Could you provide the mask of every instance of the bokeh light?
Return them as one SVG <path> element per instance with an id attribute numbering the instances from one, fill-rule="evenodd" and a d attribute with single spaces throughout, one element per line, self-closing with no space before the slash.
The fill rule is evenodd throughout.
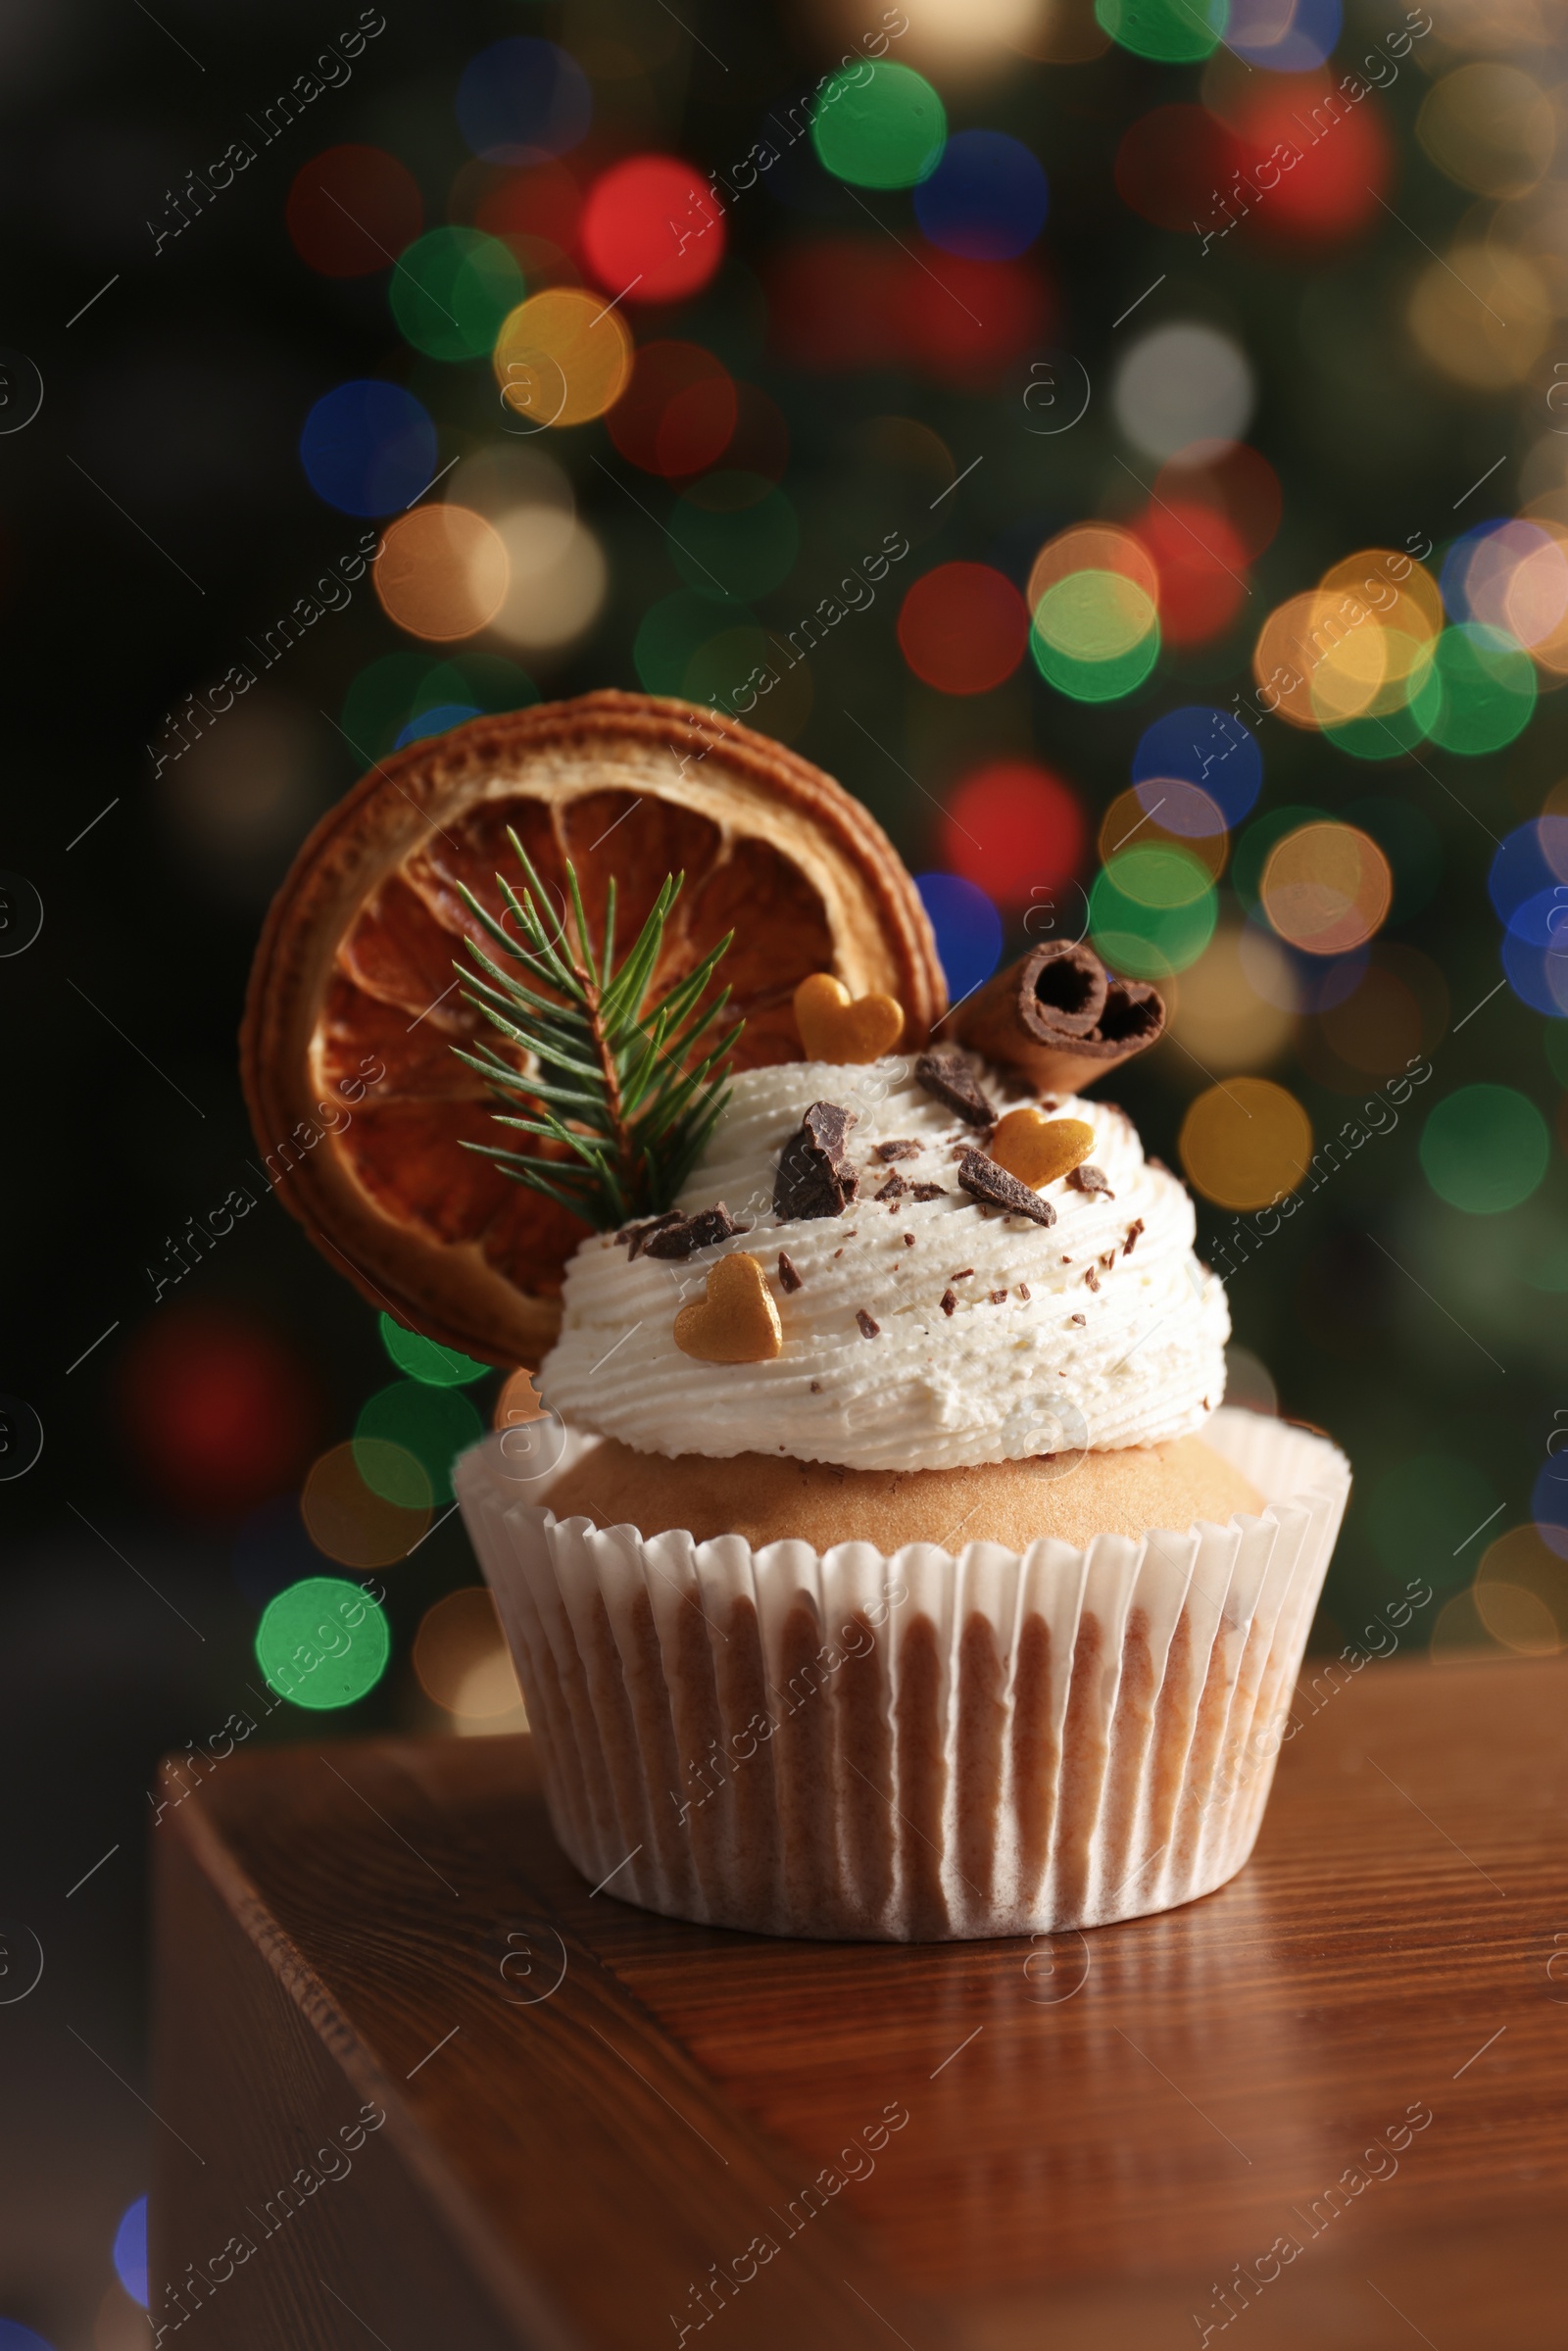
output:
<path id="1" fill-rule="evenodd" d="M 1537 696 L 1537 673 L 1528 656 L 1508 634 L 1481 623 L 1464 623 L 1443 630 L 1433 656 L 1433 682 L 1437 699 L 1427 726 L 1432 739 L 1449 751 L 1476 758 L 1498 750 L 1519 736 L 1532 715 Z"/>
<path id="2" fill-rule="evenodd" d="M 503 321 L 492 357 L 503 404 L 519 430 L 536 430 L 579 424 L 605 413 L 618 399 L 631 373 L 633 341 L 617 311 L 584 289 L 555 286 L 527 298 Z"/>
<path id="3" fill-rule="evenodd" d="M 116 2274 L 125 2293 L 145 2309 L 148 2302 L 147 2196 L 143 2194 L 129 2204 L 122 2216 L 113 2242 L 112 2257 Z"/>
<path id="4" fill-rule="evenodd" d="M 1423 1125 L 1418 1151 L 1422 1168 L 1434 1192 L 1447 1203 L 1471 1215 L 1499 1214 L 1516 1207 L 1536 1191 L 1545 1174 L 1551 1145 L 1545 1121 L 1534 1102 L 1515 1089 L 1491 1082 L 1464 1086 L 1435 1102 Z"/>
<path id="5" fill-rule="evenodd" d="M 740 469 L 723 469 L 688 486 L 674 509 L 669 527 L 670 554 L 687 586 L 697 594 L 722 600 L 750 601 L 783 584 L 793 569 L 801 540 L 793 507 L 785 493 L 763 478 Z"/>
<path id="6" fill-rule="evenodd" d="M 9 2318 L 0 2316 L 0 2351 L 54 2351 L 54 2347 L 32 2328 Z"/>
<path id="7" fill-rule="evenodd" d="M 1561 1558 L 1568 1558 L 1568 1451 L 1560 1445 L 1555 1453 L 1550 1454 L 1537 1477 L 1532 1495 L 1532 1514 L 1541 1539 Z M 1554 1422 L 1552 1439 L 1565 1435 L 1561 1420 Z"/>
<path id="8" fill-rule="evenodd" d="M 427 356 L 447 362 L 465 361 L 490 352 L 504 318 L 524 298 L 523 274 L 508 245 L 469 226 L 435 228 L 405 249 L 388 282 L 388 297 L 395 320 L 408 341 Z"/>
<path id="9" fill-rule="evenodd" d="M 433 1387 L 463 1387 L 486 1376 L 490 1367 L 401 1324 L 383 1310 L 378 1317 L 378 1328 L 384 1348 L 393 1362 L 407 1377 Z"/>
<path id="10" fill-rule="evenodd" d="M 1044 544 L 1031 566 L 1025 600 L 1032 614 L 1050 589 L 1075 574 L 1087 571 L 1104 571 L 1119 574 L 1137 586 L 1152 604 L 1157 604 L 1159 574 L 1143 541 L 1134 532 L 1113 525 L 1080 524 L 1058 532 Z"/>
<path id="11" fill-rule="evenodd" d="M 162 1305 L 132 1333 L 115 1369 L 124 1438 L 143 1477 L 179 1508 L 203 1514 L 242 1513 L 290 1481 L 308 1457 L 321 1405 L 309 1364 L 280 1336 L 231 1309 L 172 1303 Z"/>
<path id="12" fill-rule="evenodd" d="M 937 870 L 915 875 L 916 887 L 934 933 L 951 1004 L 956 1004 L 992 975 L 1001 957 L 1004 927 L 995 906 L 984 891 L 960 875 Z"/>
<path id="13" fill-rule="evenodd" d="M 812 112 L 811 140 L 824 169 L 853 185 L 881 189 L 910 187 L 933 172 L 943 152 L 947 130 L 945 110 L 935 88 L 912 69 L 881 59 L 832 76 Z"/>
<path id="14" fill-rule="evenodd" d="M 1288 962 L 1279 948 L 1272 949 L 1278 967 L 1273 993 L 1264 996 L 1255 986 L 1252 969 L 1242 954 L 1243 926 L 1233 921 L 1220 926 L 1203 952 L 1184 972 L 1169 1025 L 1172 1036 L 1193 1059 L 1179 1055 L 1173 1072 L 1185 1079 L 1202 1074 L 1258 1069 L 1279 1057 L 1290 1045 L 1296 1028 Z M 1257 940 L 1253 952 L 1270 953 L 1270 942 Z"/>
<path id="15" fill-rule="evenodd" d="M 1138 519 L 1138 528 L 1154 561 L 1158 574 L 1158 611 L 1164 642 L 1178 649 L 1202 645 L 1228 627 L 1242 610 L 1250 592 L 1245 572 L 1246 557 L 1242 543 L 1223 515 L 1207 505 L 1165 497 L 1155 500 Z"/>
<path id="16" fill-rule="evenodd" d="M 1381 216 L 1379 198 L 1385 195 L 1393 175 L 1393 148 L 1375 98 L 1350 105 L 1329 73 L 1296 73 L 1250 89 L 1234 125 L 1249 151 L 1246 168 L 1254 182 L 1263 162 L 1271 161 L 1275 174 L 1244 223 L 1250 237 L 1265 244 L 1297 248 L 1345 242 L 1360 234 Z"/>
<path id="17" fill-rule="evenodd" d="M 728 370 L 714 355 L 696 344 L 664 339 L 645 344 L 636 351 L 631 381 L 607 417 L 611 437 L 620 454 L 648 473 L 673 479 L 698 473 L 716 464 L 729 443 L 738 419 L 737 388 Z"/>
<path id="18" fill-rule="evenodd" d="M 1220 809 L 1225 826 L 1234 827 L 1251 810 L 1262 785 L 1262 757 L 1256 736 L 1232 712 L 1208 705 L 1183 705 L 1153 721 L 1141 736 L 1132 759 L 1132 776 L 1143 807 L 1152 814 L 1157 801 L 1165 803 L 1159 812 L 1168 831 L 1197 834 L 1208 830 L 1203 800 Z M 1197 788 L 1204 800 L 1185 799 L 1167 789 L 1173 782 Z"/>
<path id="19" fill-rule="evenodd" d="M 1222 811 L 1202 789 L 1175 779 L 1160 779 L 1153 784 L 1117 793 L 1104 811 L 1099 826 L 1098 849 L 1103 862 L 1135 841 L 1142 847 L 1160 844 L 1177 847 L 1197 858 L 1216 881 L 1222 876 L 1228 857 L 1229 840 Z"/>
<path id="20" fill-rule="evenodd" d="M 314 1711 L 335 1710 L 361 1700 L 382 1679 L 390 1654 L 390 1632 L 383 1609 L 357 1586 L 337 1578 L 314 1577 L 291 1587 L 269 1603 L 256 1632 L 255 1654 L 268 1685 L 290 1702 Z"/>
<path id="21" fill-rule="evenodd" d="M 610 295 L 635 303 L 667 303 L 696 293 L 711 278 L 723 257 L 726 231 L 716 198 L 700 171 L 676 158 L 653 153 L 624 157 L 593 182 L 580 215 L 580 248 L 589 269 Z"/>
<path id="22" fill-rule="evenodd" d="M 1105 862 L 1090 892 L 1090 932 L 1097 951 L 1112 968 L 1139 979 L 1157 979 L 1183 970 L 1200 955 L 1211 940 L 1217 916 L 1217 898 L 1210 870 L 1191 851 L 1174 843 L 1131 846 Z"/>
<path id="23" fill-rule="evenodd" d="M 1222 1207 L 1244 1212 L 1262 1208 L 1295 1189 L 1304 1177 L 1312 1155 L 1312 1131 L 1306 1111 L 1288 1090 L 1267 1078 L 1240 1075 L 1206 1089 L 1189 1106 L 1180 1132 L 1179 1151 L 1188 1179 L 1198 1191 Z"/>
<path id="24" fill-rule="evenodd" d="M 1505 1531 L 1488 1545 L 1476 1572 L 1473 1590 L 1477 1610 L 1490 1633 L 1510 1647 L 1528 1654 L 1552 1654 L 1561 1647 L 1568 1628 L 1568 1562 L 1535 1525 L 1519 1525 Z"/>
<path id="25" fill-rule="evenodd" d="M 1229 0 L 1095 0 L 1095 19 L 1116 43 L 1139 57 L 1166 64 L 1196 63 L 1209 56 L 1224 34 Z"/>
<path id="26" fill-rule="evenodd" d="M 474 1721 L 514 1714 L 522 1705 L 521 1696 L 491 1592 L 483 1585 L 462 1588 L 443 1596 L 424 1614 L 413 1646 L 413 1666 L 420 1686 L 431 1701 L 453 1715 Z"/>
<path id="27" fill-rule="evenodd" d="M 491 623 L 494 633 L 542 660 L 561 653 L 590 628 L 602 610 L 609 588 L 609 569 L 600 542 L 586 526 L 557 507 L 530 504 L 500 514 L 494 526 L 509 563 L 507 593 Z"/>
<path id="28" fill-rule="evenodd" d="M 314 1464 L 306 1481 L 301 1499 L 301 1514 L 314 1543 L 324 1555 L 350 1567 L 370 1568 L 392 1564 L 406 1555 L 428 1530 L 432 1516 L 430 1483 L 416 1458 L 398 1446 L 386 1445 L 384 1457 L 371 1454 L 367 1441 L 336 1445 Z M 406 1491 L 421 1498 L 403 1506 L 368 1485 L 359 1466 L 360 1455 L 372 1462 L 381 1488 L 402 1481 Z"/>
<path id="29" fill-rule="evenodd" d="M 1462 66 L 1441 77 L 1426 94 L 1416 123 L 1416 136 L 1432 162 L 1451 179 L 1475 193 L 1495 198 L 1519 198 L 1536 185 L 1550 161 L 1556 141 L 1556 122 L 1551 99 L 1518 67 L 1490 61 Z"/>
<path id="30" fill-rule="evenodd" d="M 292 183 L 284 210 L 287 232 L 302 261 L 324 276 L 342 278 L 371 274 L 389 267 L 421 230 L 424 210 L 417 183 L 403 162 L 378 147 L 350 144 L 327 148 L 300 169 Z"/>
<path id="31" fill-rule="evenodd" d="M 1273 928 L 1292 945 L 1305 953 L 1320 955 L 1340 955 L 1369 940 L 1385 921 L 1393 899 L 1393 876 L 1388 860 L 1376 843 L 1356 827 L 1333 822 L 1309 824 L 1285 836 L 1271 849 L 1259 884 L 1260 903 Z"/>
<path id="32" fill-rule="evenodd" d="M 1029 616 L 1022 597 L 1006 576 L 989 565 L 955 561 L 917 578 L 906 594 L 898 619 L 899 644 L 911 670 L 927 684 L 950 695 L 974 695 L 994 689 L 1012 673 L 1022 660 L 1029 636 Z"/>
<path id="33" fill-rule="evenodd" d="M 436 429 L 425 408 L 402 386 L 371 378 L 349 381 L 314 403 L 301 433 L 300 457 L 312 488 L 328 504 L 354 515 L 378 516 L 407 509 L 430 483 L 439 464 Z"/>
<path id="34" fill-rule="evenodd" d="M 586 136 L 593 117 L 590 82 L 575 59 L 552 41 L 529 37 L 513 37 L 496 42 L 470 59 L 461 77 L 455 102 L 459 125 L 469 151 L 491 163 L 515 166 L 536 164 L 570 151 Z"/>
<path id="35" fill-rule="evenodd" d="M 1039 234 L 1048 214 L 1049 190 L 1045 171 L 1033 152 L 1020 141 L 1001 131 L 971 129 L 950 137 L 935 171 L 916 186 L 913 202 L 917 220 L 929 242 L 952 254 L 982 261 L 1009 259 L 1023 253 Z"/>
<path id="36" fill-rule="evenodd" d="M 1030 647 L 1037 666 L 1046 680 L 1075 700 L 1096 703 L 1118 699 L 1134 691 L 1151 673 L 1158 657 L 1160 639 L 1155 599 L 1121 571 L 1088 569 L 1073 572 L 1047 588 L 1035 606 Z"/>
<path id="37" fill-rule="evenodd" d="M 1118 424 L 1131 443 L 1148 455 L 1163 461 L 1200 439 L 1239 440 L 1251 415 L 1254 394 L 1250 366 L 1238 343 L 1210 326 L 1184 322 L 1155 327 L 1143 333 L 1120 363 L 1112 386 L 1112 407 Z"/>
<path id="38" fill-rule="evenodd" d="M 1428 359 L 1457 382 L 1477 390 L 1496 391 L 1524 381 L 1548 344 L 1552 330 L 1552 301 L 1542 271 L 1520 254 L 1475 241 L 1462 240 L 1425 267 L 1410 296 L 1407 317 L 1415 340 Z"/>
<path id="39" fill-rule="evenodd" d="M 1270 546 L 1279 528 L 1284 499 L 1278 476 L 1266 459 L 1245 442 L 1212 439 L 1194 442 L 1178 451 L 1161 465 L 1153 485 L 1154 498 L 1186 509 L 1205 507 L 1222 519 L 1249 563 Z"/>
<path id="40" fill-rule="evenodd" d="M 451 1467 L 458 1453 L 478 1441 L 484 1430 L 472 1402 L 453 1386 L 435 1387 L 416 1377 L 380 1389 L 364 1403 L 355 1426 L 354 1456 L 360 1474 L 372 1493 L 404 1508 L 417 1507 L 426 1494 L 440 1505 L 452 1500 Z M 411 1456 L 422 1475 L 412 1477 L 406 1465 Z"/>
<path id="41" fill-rule="evenodd" d="M 469 509 L 450 503 L 429 505 L 399 517 L 389 525 L 373 566 L 374 591 L 389 618 L 408 633 L 435 642 L 450 642 L 474 634 L 496 617 L 507 597 L 511 574 L 507 546 L 492 524 Z"/>
<path id="42" fill-rule="evenodd" d="M 1250 65 L 1281 73 L 1307 73 L 1325 65 L 1340 37 L 1343 20 L 1341 0 L 1230 0 L 1225 35 L 1226 47 Z"/>
<path id="43" fill-rule="evenodd" d="M 1059 892 L 1079 868 L 1085 843 L 1085 823 L 1081 805 L 1069 786 L 1051 769 L 1034 760 L 1005 759 L 988 761 L 965 776 L 948 796 L 940 825 L 939 849 L 947 867 L 978 887 L 1003 907 L 1033 906 L 1031 932 L 1047 936 L 1039 916 L 1047 912 L 1042 896 Z"/>

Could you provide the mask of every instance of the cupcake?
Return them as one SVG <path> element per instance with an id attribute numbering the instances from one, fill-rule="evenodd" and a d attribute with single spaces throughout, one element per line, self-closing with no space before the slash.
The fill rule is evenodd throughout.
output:
<path id="1" fill-rule="evenodd" d="M 445 739 L 386 780 L 449 844 L 431 851 L 394 808 L 398 864 L 349 860 L 329 820 L 275 907 L 247 1020 L 257 1096 L 287 1099 L 292 1035 L 315 1081 L 368 1032 L 350 992 L 380 989 L 417 895 L 458 951 L 440 1071 L 420 1038 L 418 1124 L 403 1078 L 399 1157 L 335 1133 L 311 1170 L 309 1230 L 422 1328 L 515 1365 L 518 1331 L 555 1336 L 533 1355 L 545 1416 L 488 1439 L 459 1461 L 455 1484 L 523 1688 L 558 1838 L 590 1885 L 663 1914 L 770 1935 L 910 1940 L 1038 1934 L 1164 1909 L 1223 1884 L 1250 1852 L 1349 1477 L 1342 1456 L 1317 1435 L 1221 1408 L 1228 1317 L 1222 1284 L 1194 1257 L 1194 1205 L 1120 1110 L 1084 1091 L 1161 1033 L 1158 992 L 1112 975 L 1085 946 L 1040 947 L 948 1017 L 928 930 L 892 847 L 826 776 L 712 715 L 634 697 L 597 697 Z M 649 871 L 637 808 L 658 816 L 655 846 L 719 843 L 695 894 Z M 286 902 L 323 906 L 321 871 L 362 875 L 328 936 L 294 940 Z M 513 830 L 506 872 L 486 882 L 461 848 L 506 849 L 508 796 L 552 824 Z M 760 839 L 799 879 L 759 890 Z M 440 974 L 422 946 L 401 1002 Z M 615 863 L 577 870 L 589 834 Z"/>

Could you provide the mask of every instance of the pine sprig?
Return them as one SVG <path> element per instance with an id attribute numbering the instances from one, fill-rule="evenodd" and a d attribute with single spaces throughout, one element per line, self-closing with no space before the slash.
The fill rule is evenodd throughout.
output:
<path id="1" fill-rule="evenodd" d="M 614 1229 L 633 1217 L 663 1212 L 679 1192 L 728 1101 L 729 1058 L 745 1025 L 738 1019 L 716 1043 L 710 1033 L 731 993 L 726 987 L 703 1009 L 700 1003 L 734 934 L 728 934 L 679 982 L 652 1004 L 648 1000 L 668 918 L 685 877 L 668 874 L 636 941 L 618 967 L 614 964 L 616 894 L 614 879 L 608 886 L 603 938 L 596 958 L 576 872 L 566 860 L 570 925 L 552 931 L 539 910 L 551 902 L 515 832 L 508 833 L 524 878 L 521 894 L 498 875 L 513 934 L 463 886 L 465 902 L 516 973 L 470 942 L 473 970 L 459 964 L 466 998 L 525 1057 L 522 1069 L 487 1043 L 457 1053 L 510 1109 L 494 1113 L 499 1124 L 555 1146 L 551 1152 L 465 1142 L 514 1178 L 601 1229 Z"/>

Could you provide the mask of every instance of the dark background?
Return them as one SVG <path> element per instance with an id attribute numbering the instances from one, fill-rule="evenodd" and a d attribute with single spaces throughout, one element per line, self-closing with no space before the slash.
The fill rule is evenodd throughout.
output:
<path id="1" fill-rule="evenodd" d="M 144 1867 L 154 1757 L 209 1738 L 248 1680 L 259 1605 L 304 1538 L 239 1532 L 270 1497 L 283 1504 L 390 1371 L 371 1315 L 270 1200 L 155 1304 L 171 1239 L 241 1182 L 253 1150 L 235 1080 L 235 1028 L 261 911 L 301 837 L 361 768 L 332 722 L 368 664 L 409 645 L 363 583 L 231 721 L 218 761 L 155 779 L 148 747 L 182 697 L 215 677 L 369 526 L 312 493 L 297 449 L 312 403 L 352 376 L 406 382 L 435 417 L 443 462 L 499 440 L 488 361 L 444 366 L 409 348 L 388 312 L 386 270 L 337 279 L 306 266 L 283 223 L 292 179 L 323 147 L 363 141 L 399 157 L 420 185 L 426 225 L 470 217 L 480 186 L 452 108 L 459 73 L 478 50 L 520 31 L 561 40 L 593 83 L 594 128 L 566 163 L 582 185 L 619 155 L 655 147 L 723 171 L 861 27 L 798 8 L 687 6 L 695 40 L 654 0 L 545 7 L 386 0 L 386 31 L 188 230 L 155 255 L 147 222 L 357 11 L 251 0 L 10 0 L 0 23 L 1 341 L 19 385 L 30 359 L 45 388 L 36 420 L 0 438 L 0 585 L 8 646 L 5 866 L 42 899 L 41 935 L 0 964 L 8 1206 L 0 1387 L 42 1420 L 42 1458 L 1 1489 L 0 1721 L 6 1747 L 2 1916 L 15 1984 L 37 1936 L 43 1981 L 0 2010 L 8 2179 L 0 2204 L 0 2312 L 65 2350 L 122 2351 L 139 2325 L 109 2265 L 116 2220 L 145 2183 Z M 795 570 L 755 609 L 787 631 L 852 554 L 898 526 L 915 542 L 899 593 L 934 563 L 972 559 L 1022 582 L 1054 530 L 1131 508 L 1107 385 L 1129 333 L 1180 318 L 1215 325 L 1244 348 L 1258 387 L 1249 437 L 1281 478 L 1285 515 L 1237 622 L 1117 703 L 1070 702 L 1024 665 L 993 693 L 954 699 L 910 677 L 888 593 L 812 657 L 812 704 L 791 740 L 866 799 L 916 869 L 945 864 L 937 807 L 983 753 L 1043 757 L 1072 786 L 1093 838 L 1152 716 L 1246 688 L 1258 621 L 1347 553 L 1454 531 L 1561 489 L 1568 440 L 1553 437 L 1554 301 L 1511 380 L 1476 387 L 1418 347 L 1404 311 L 1430 254 L 1538 219 L 1541 189 L 1494 205 L 1439 171 L 1413 131 L 1426 91 L 1487 38 L 1548 91 L 1562 69 L 1523 11 L 1487 28 L 1444 10 L 1388 95 L 1367 99 L 1389 157 L 1388 202 L 1341 233 L 1239 234 L 1204 256 L 1191 230 L 1144 219 L 1115 184 L 1117 144 L 1155 106 L 1200 103 L 1204 69 L 1104 54 L 1053 64 L 997 41 L 955 63 L 910 36 L 897 51 L 942 89 L 952 126 L 1006 129 L 1046 163 L 1052 215 L 1020 266 L 1036 291 L 1018 335 L 960 360 L 898 367 L 840 358 L 842 319 L 804 335 L 777 287 L 797 246 L 888 234 L 924 253 L 906 192 L 865 197 L 870 217 L 807 159 L 735 207 L 720 271 L 685 306 L 630 316 L 634 333 L 701 342 L 767 395 L 788 429 L 782 487 L 801 530 Z M 1487 874 L 1495 841 L 1540 811 L 1564 769 L 1559 702 L 1544 692 L 1529 728 L 1496 757 L 1354 761 L 1316 734 L 1264 719 L 1262 813 L 1297 802 L 1338 811 L 1375 793 L 1414 811 L 1394 914 L 1380 936 L 1439 973 L 1419 1042 L 1435 1074 L 1395 1132 L 1362 1150 L 1230 1284 L 1245 1395 L 1329 1429 L 1351 1452 L 1358 1484 L 1315 1639 L 1338 1649 L 1414 1574 L 1436 1587 L 1410 1637 L 1497 1646 L 1463 1594 L 1488 1543 L 1528 1522 L 1553 1427 L 1565 1426 L 1562 1042 L 1501 978 Z M 559 657 L 494 644 L 549 696 L 640 681 L 632 651 L 649 607 L 681 587 L 662 529 L 674 491 L 620 460 L 602 420 L 546 436 L 608 563 L 597 621 Z M 1417 1155 L 1422 1120 L 1438 1099 L 1484 1081 L 1533 1101 L 1554 1135 L 1544 1180 L 1507 1214 L 1470 1215 L 1436 1197 Z M 411 1671 L 412 1638 L 431 1601 L 476 1578 L 456 1517 L 388 1576 L 392 1668 L 341 1728 L 452 1728 Z M 1346 1063 L 1304 1013 L 1266 1062 L 1324 1137 L 1386 1074 Z M 1166 1045 L 1114 1089 L 1168 1162 L 1203 1073 Z M 1031 431 L 1030 365 L 1073 351 L 1096 388 L 1081 425 L 1052 438 Z M 912 418 L 952 453 L 926 480 L 893 464 L 873 418 Z M 1368 6 L 1339 46 L 1343 62 L 1398 21 Z M 1200 1202 L 1200 1247 L 1218 1248 L 1231 1215 Z M 986 462 L 935 508 L 936 489 L 979 455 Z M 261 1736 L 301 1735 L 283 1706 Z M 1161 274 L 1134 322 L 1110 322 Z"/>

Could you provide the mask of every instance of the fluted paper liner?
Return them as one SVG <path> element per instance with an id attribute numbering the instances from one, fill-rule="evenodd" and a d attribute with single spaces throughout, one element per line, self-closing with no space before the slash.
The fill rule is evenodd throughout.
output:
<path id="1" fill-rule="evenodd" d="M 1348 1464 L 1325 1439 L 1257 1414 L 1218 1411 L 1204 1435 L 1265 1496 L 1263 1513 L 1130 1538 L 1103 1533 L 1084 1550 L 1045 1538 L 1020 1554 L 982 1541 L 954 1555 L 921 1543 L 885 1557 L 869 1544 L 750 1543 L 562 1521 L 529 1498 L 539 1462 L 519 1473 L 493 1436 L 460 1460 L 457 1491 L 510 1644 L 542 1756 L 550 1813 L 561 1843 L 590 1884 L 664 1915 L 774 1935 L 918 1941 L 1044 1933 L 1157 1912 L 1215 1888 L 1244 1865 L 1257 1834 L 1294 1684 L 1349 1487 Z"/>

